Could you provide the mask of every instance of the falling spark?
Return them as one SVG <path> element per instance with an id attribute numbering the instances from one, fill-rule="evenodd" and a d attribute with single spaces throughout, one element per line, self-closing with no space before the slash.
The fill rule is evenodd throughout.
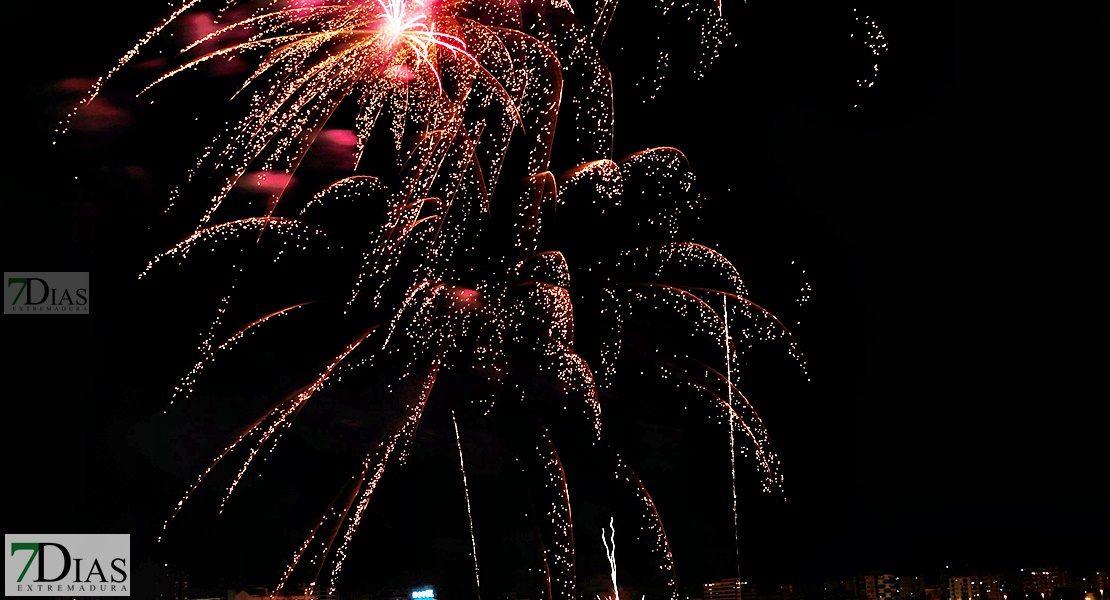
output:
<path id="1" fill-rule="evenodd" d="M 452 420 L 459 457 L 460 469 L 462 476 L 463 486 L 469 525 L 475 576 L 477 598 L 480 600 L 480 585 L 479 566 L 476 548 L 476 541 L 468 487 L 461 443 L 457 422 L 454 411 L 452 411 Z"/>
<path id="2" fill-rule="evenodd" d="M 860 37 L 873 61 L 867 74 L 856 80 L 857 88 L 864 90 L 873 88 L 878 81 L 880 61 L 889 48 L 886 38 L 876 22 L 870 15 L 861 15 L 857 9 L 853 9 L 854 17 L 857 26 L 862 27 Z M 853 32 L 850 37 L 855 38 L 857 33 Z M 859 108 L 858 103 L 853 106 Z"/>
<path id="3" fill-rule="evenodd" d="M 728 434 L 730 453 L 730 468 L 732 503 L 734 543 L 737 573 L 739 577 L 740 565 L 739 523 L 736 475 L 736 449 L 734 433 L 735 426 L 734 419 L 735 412 L 731 409 L 728 414 Z M 723 306 L 722 313 L 723 317 L 725 358 L 727 390 L 727 399 L 729 407 L 734 407 L 731 382 L 732 346 L 731 338 L 729 334 L 728 315 L 728 295 L 723 297 Z"/>

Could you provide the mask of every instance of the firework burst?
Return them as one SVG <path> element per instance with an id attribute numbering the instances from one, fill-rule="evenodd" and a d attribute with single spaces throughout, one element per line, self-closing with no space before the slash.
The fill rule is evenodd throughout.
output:
<path id="1" fill-rule="evenodd" d="M 233 118 L 212 138 L 171 195 L 171 210 L 188 213 L 195 227 L 149 264 L 145 277 L 170 259 L 187 260 L 201 248 L 269 256 L 272 270 L 293 255 L 320 253 L 335 285 L 260 311 L 236 325 L 224 326 L 230 290 L 173 397 L 187 399 L 214 360 L 258 331 L 304 315 L 326 314 L 344 335 L 301 387 L 265 410 L 219 453 L 187 488 L 164 525 L 167 531 L 199 487 L 214 480 L 224 464 L 237 461 L 222 486 L 221 509 L 311 403 L 345 380 L 371 373 L 383 385 L 393 419 L 374 435 L 349 483 L 293 549 L 274 591 L 298 582 L 309 590 L 334 593 L 357 531 L 390 467 L 406 462 L 435 406 L 447 406 L 465 495 L 475 586 L 481 588 L 478 542 L 464 455 L 467 427 L 497 430 L 526 473 L 537 528 L 544 597 L 571 600 L 578 594 L 568 456 L 589 456 L 589 467 L 605 472 L 614 493 L 633 498 L 629 520 L 649 548 L 668 594 L 677 599 L 673 557 L 660 514 L 646 487 L 606 436 L 602 394 L 617 393 L 619 377 L 627 365 L 665 383 L 714 420 L 732 452 L 747 450 L 767 492 L 781 490 L 778 458 L 755 409 L 735 383 L 739 355 L 763 340 L 781 340 L 800 361 L 795 342 L 778 318 L 752 300 L 734 265 L 712 247 L 682 239 L 680 216 L 698 203 L 693 178 L 683 153 L 667 146 L 614 157 L 612 83 L 599 51 L 617 2 L 601 2 L 590 18 L 563 0 L 533 2 L 396 0 L 301 2 L 228 5 L 211 15 L 214 26 L 182 49 L 179 62 L 138 93 L 150 96 L 207 65 L 236 58 L 252 67 L 226 105 Z M 305 165 L 313 149 L 326 139 L 350 139 L 351 172 L 338 176 Z M 198 0 L 182 5 L 140 41 L 91 91 L 84 105 L 171 24 L 201 7 Z M 629 246 L 624 238 L 579 238 L 584 222 L 597 230 L 636 230 L 645 241 Z M 450 379 L 466 379 L 470 391 L 464 399 L 436 393 Z M 719 6 L 667 5 L 666 10 L 719 17 Z M 575 328 L 575 314 L 586 311 L 604 325 L 584 334 Z M 265 200 L 242 200 L 244 187 Z M 667 323 L 665 335 L 642 324 Z"/>

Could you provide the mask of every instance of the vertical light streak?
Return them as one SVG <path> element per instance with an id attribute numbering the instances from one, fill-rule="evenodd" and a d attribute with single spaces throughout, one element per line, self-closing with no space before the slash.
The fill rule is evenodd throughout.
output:
<path id="1" fill-rule="evenodd" d="M 736 562 L 736 572 L 738 577 L 740 573 L 740 564 L 737 493 L 736 476 L 736 454 L 735 450 L 734 423 L 735 413 L 733 401 L 731 375 L 731 340 L 728 321 L 728 295 L 723 295 L 723 316 L 725 343 L 725 359 L 727 391 L 727 401 L 730 408 L 728 412 L 728 423 L 730 454 L 730 465 L 733 521 L 734 531 L 734 546 Z"/>
<path id="2" fill-rule="evenodd" d="M 610 574 L 614 592 L 613 600 L 619 600 L 619 593 L 617 583 L 617 572 L 615 556 L 615 531 L 614 518 L 610 517 L 610 528 L 609 539 L 606 541 L 605 527 L 602 528 L 602 540 L 610 566 Z"/>
<path id="3" fill-rule="evenodd" d="M 476 548 L 476 539 L 468 488 L 465 466 L 461 444 L 461 440 L 454 410 L 451 412 L 458 452 L 463 484 L 464 496 L 466 501 L 466 505 L 472 546 L 472 553 L 474 565 L 477 598 L 480 600 L 480 582 L 479 565 Z"/>

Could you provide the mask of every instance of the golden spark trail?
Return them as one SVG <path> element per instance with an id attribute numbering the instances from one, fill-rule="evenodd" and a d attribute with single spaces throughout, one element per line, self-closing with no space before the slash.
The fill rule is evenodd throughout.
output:
<path id="1" fill-rule="evenodd" d="M 475 576 L 477 598 L 480 600 L 480 584 L 479 565 L 476 547 L 476 539 L 474 531 L 474 526 L 469 495 L 469 488 L 467 483 L 465 466 L 457 422 L 454 411 L 452 411 L 452 420 L 459 457 L 460 469 L 462 476 L 463 486 L 469 525 Z"/>

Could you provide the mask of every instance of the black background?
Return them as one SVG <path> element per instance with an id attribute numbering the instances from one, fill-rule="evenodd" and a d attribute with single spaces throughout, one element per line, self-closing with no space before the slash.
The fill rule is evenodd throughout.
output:
<path id="1" fill-rule="evenodd" d="M 1086 123 L 1071 110 L 1046 107 L 1061 91 L 1049 76 L 1063 73 L 1044 56 L 1045 36 L 1016 34 L 1005 43 L 985 42 L 976 26 L 957 27 L 957 8 L 947 3 L 849 4 L 753 1 L 725 7 L 733 35 L 704 80 L 691 77 L 690 32 L 674 31 L 671 71 L 656 99 L 646 101 L 633 73 L 644 67 L 623 49 L 605 53 L 616 82 L 616 153 L 657 145 L 677 146 L 687 155 L 706 201 L 697 233 L 734 260 L 759 302 L 792 319 L 812 376 L 804 386 L 788 367 L 777 395 L 755 400 L 783 459 L 788 501 L 784 504 L 744 491 L 743 572 L 750 577 L 786 580 L 881 569 L 930 570 L 946 563 L 997 569 L 1022 564 L 1097 565 L 1106 561 L 1105 393 L 1097 380 L 1102 352 L 1095 327 L 1103 266 L 1091 266 L 1100 191 L 1079 185 L 1084 162 L 1073 162 L 1057 132 L 1086 137 Z M 191 364 L 184 350 L 196 340 L 174 301 L 145 297 L 132 277 L 167 241 L 158 230 L 160 181 L 109 188 L 74 181 L 66 161 L 78 161 L 94 182 L 125 180 L 107 160 L 97 172 L 96 146 L 52 148 L 54 122 L 77 95 L 59 93 L 59 80 L 103 74 L 160 15 L 86 5 L 57 12 L 46 4 L 11 9 L 19 34 L 7 39 L 9 120 L 3 263 L 4 271 L 90 271 L 96 293 L 92 315 L 5 316 L 5 532 L 132 532 L 138 563 L 155 561 L 139 551 L 209 453 L 204 443 L 174 440 L 169 450 L 151 438 L 171 384 Z M 723 478 L 710 510 L 700 495 L 674 493 L 675 531 L 680 583 L 690 585 L 732 574 L 732 535 L 697 536 L 732 523 L 709 524 L 726 499 Z M 143 132 L 146 148 L 122 162 L 168 164 L 185 156 L 187 129 Z M 891 47 L 880 59 L 876 87 L 860 91 L 853 85 L 875 62 L 862 46 L 856 15 L 874 16 Z M 606 48 L 637 44 L 632 5 L 621 6 Z M 800 309 L 794 300 L 807 282 L 813 297 Z M 659 448 L 681 446 L 681 433 L 673 433 Z M 1010 22 L 994 15 L 987 23 L 1004 30 Z"/>

